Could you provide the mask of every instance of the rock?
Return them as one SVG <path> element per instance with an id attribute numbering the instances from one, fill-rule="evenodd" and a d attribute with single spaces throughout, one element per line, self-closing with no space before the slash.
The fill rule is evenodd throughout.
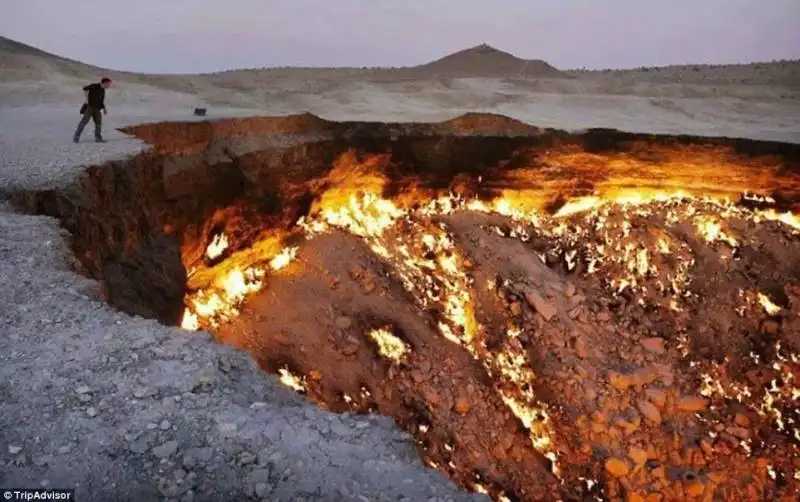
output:
<path id="1" fill-rule="evenodd" d="M 726 432 L 737 438 L 742 439 L 747 439 L 751 436 L 749 430 L 742 427 L 730 426 L 725 429 Z"/>
<path id="2" fill-rule="evenodd" d="M 360 286 L 362 293 L 366 294 L 370 294 L 372 292 L 376 289 L 376 285 L 374 279 L 371 277 L 367 277 L 361 282 Z"/>
<path id="3" fill-rule="evenodd" d="M 200 464 L 204 464 L 208 462 L 215 454 L 214 450 L 209 447 L 205 447 L 201 448 L 192 448 L 187 451 L 187 456 L 191 456 L 193 463 Z M 186 459 L 184 456 L 184 462 Z"/>
<path id="4" fill-rule="evenodd" d="M 777 335 L 779 331 L 780 325 L 779 323 L 773 320 L 767 320 L 763 322 L 761 328 L 763 333 L 769 335 L 773 335 L 771 336 Z"/>
<path id="5" fill-rule="evenodd" d="M 676 408 L 681 411 L 688 412 L 696 412 L 701 411 L 707 408 L 709 404 L 708 400 L 704 398 L 696 396 L 683 396 L 677 400 L 676 404 Z"/>
<path id="6" fill-rule="evenodd" d="M 564 291 L 564 293 L 565 297 L 570 298 L 571 298 L 575 295 L 576 291 L 576 287 L 572 283 L 568 283 Z"/>
<path id="7" fill-rule="evenodd" d="M 347 329 L 351 327 L 352 325 L 352 321 L 350 317 L 344 316 L 339 316 L 341 317 L 337 317 L 335 321 L 335 325 L 340 329 Z"/>
<path id="8" fill-rule="evenodd" d="M 159 428 L 162 430 L 167 430 L 171 427 L 171 423 L 169 421 L 165 420 L 164 420 L 159 424 Z"/>
<path id="9" fill-rule="evenodd" d="M 534 291 L 528 290 L 525 294 L 526 299 L 531 306 L 547 321 L 550 321 L 558 312 L 557 308 L 553 302 L 545 299 Z"/>
<path id="10" fill-rule="evenodd" d="M 350 264 L 348 267 L 348 274 L 352 280 L 357 280 L 364 276 L 364 269 L 358 265 Z"/>
<path id="11" fill-rule="evenodd" d="M 86 412 L 89 417 L 94 417 L 98 415 L 98 410 L 94 407 L 91 407 L 87 408 Z"/>
<path id="12" fill-rule="evenodd" d="M 608 376 L 610 382 L 612 386 L 619 390 L 624 390 L 636 384 L 636 380 L 626 375 L 613 371 L 611 371 Z"/>
<path id="13" fill-rule="evenodd" d="M 80 395 L 87 394 L 91 392 L 91 390 L 88 386 L 84 385 L 83 385 L 76 388 L 75 392 Z"/>
<path id="14" fill-rule="evenodd" d="M 602 311 L 603 312 L 599 312 L 596 316 L 597 320 L 604 323 L 609 321 L 611 320 L 611 316 L 608 312 Z"/>
<path id="15" fill-rule="evenodd" d="M 643 465 L 647 462 L 648 458 L 647 452 L 643 449 L 636 447 L 630 447 L 628 452 L 629 456 L 634 462 L 637 465 Z"/>
<path id="16" fill-rule="evenodd" d="M 641 340 L 640 339 L 640 343 L 645 350 L 651 353 L 656 354 L 662 354 L 666 352 L 666 349 L 664 343 L 664 339 L 659 337 L 649 337 Z"/>
<path id="17" fill-rule="evenodd" d="M 704 492 L 705 488 L 704 484 L 698 481 L 693 481 L 695 482 L 690 483 L 685 486 L 685 493 L 692 497 L 696 497 L 700 495 Z"/>
<path id="18" fill-rule="evenodd" d="M 512 302 L 509 307 L 512 314 L 512 315 L 516 316 L 520 315 L 522 311 L 519 302 Z"/>
<path id="19" fill-rule="evenodd" d="M 658 409 L 655 405 L 648 401 L 644 400 L 639 400 L 637 403 L 637 407 L 644 417 L 650 421 L 656 424 L 660 424 L 662 419 L 660 413 Z"/>
<path id="20" fill-rule="evenodd" d="M 454 410 L 461 415 L 465 415 L 469 412 L 470 408 L 470 404 L 467 399 L 462 397 L 457 400 L 454 406 Z"/>
<path id="21" fill-rule="evenodd" d="M 158 480 L 157 485 L 159 491 L 163 496 L 172 498 L 177 496 L 188 490 L 188 486 L 178 482 L 177 480 L 171 479 L 162 478 Z"/>
<path id="22" fill-rule="evenodd" d="M 664 377 L 668 375 L 668 369 L 663 365 L 654 365 L 656 364 L 639 369 L 634 373 L 633 378 L 637 385 L 648 385 L 660 379 L 664 381 L 669 379 Z"/>
<path id="23" fill-rule="evenodd" d="M 9 445 L 8 450 L 8 451 L 11 455 L 15 455 L 20 453 L 23 449 L 21 446 L 11 445 Z"/>
<path id="24" fill-rule="evenodd" d="M 238 427 L 236 423 L 228 422 L 218 424 L 218 429 L 221 435 L 225 437 L 231 438 L 237 436 Z"/>
<path id="25" fill-rule="evenodd" d="M 634 433 L 638 428 L 639 423 L 641 419 L 637 416 L 637 422 L 630 422 L 626 420 L 619 418 L 614 421 L 614 424 L 618 427 L 623 430 L 626 435 L 630 435 Z"/>
<path id="26" fill-rule="evenodd" d="M 580 358 L 584 359 L 588 357 L 588 353 L 587 350 L 585 337 L 582 335 L 578 335 L 574 340 L 574 349 L 576 353 Z"/>
<path id="27" fill-rule="evenodd" d="M 185 454 L 182 461 L 184 467 L 191 470 L 192 469 L 198 464 L 197 460 L 192 456 L 189 454 Z"/>
<path id="28" fill-rule="evenodd" d="M 209 393 L 213 391 L 217 384 L 216 378 L 212 375 L 200 375 L 196 380 L 193 385 L 190 391 L 197 393 Z"/>
<path id="29" fill-rule="evenodd" d="M 636 492 L 629 492 L 626 497 L 626 502 L 645 502 L 645 499 L 640 493 Z"/>
<path id="30" fill-rule="evenodd" d="M 713 456 L 714 449 L 713 448 L 713 441 L 708 438 L 703 438 L 699 444 L 701 449 L 706 456 L 709 457 Z"/>
<path id="31" fill-rule="evenodd" d="M 649 401 L 653 403 L 656 407 L 663 408 L 666 404 L 667 394 L 664 390 L 660 389 L 648 389 L 645 391 L 645 395 Z"/>
<path id="32" fill-rule="evenodd" d="M 260 482 L 255 485 L 254 490 L 255 495 L 260 498 L 264 498 L 266 496 L 271 492 L 270 487 L 266 483 Z"/>
<path id="33" fill-rule="evenodd" d="M 244 451 L 239 455 L 238 459 L 238 463 L 243 466 L 251 464 L 255 462 L 258 456 L 250 452 Z"/>
<path id="34" fill-rule="evenodd" d="M 225 373 L 229 373 L 235 366 L 235 362 L 229 354 L 221 354 L 217 360 L 217 366 L 221 372 Z"/>
<path id="35" fill-rule="evenodd" d="M 622 477 L 628 475 L 630 471 L 629 467 L 625 461 L 615 457 L 612 457 L 605 462 L 605 468 L 608 473 L 615 477 Z"/>
<path id="36" fill-rule="evenodd" d="M 178 448 L 178 441 L 172 440 L 155 447 L 151 450 L 152 454 L 158 458 L 167 458 L 171 456 L 177 452 Z"/>
<path id="37" fill-rule="evenodd" d="M 741 413 L 737 413 L 735 417 L 734 422 L 736 425 L 744 427 L 748 427 L 751 423 L 749 418 L 745 415 Z"/>

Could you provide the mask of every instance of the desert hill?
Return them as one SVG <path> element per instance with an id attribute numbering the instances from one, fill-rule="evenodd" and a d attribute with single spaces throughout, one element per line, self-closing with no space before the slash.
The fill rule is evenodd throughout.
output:
<path id="1" fill-rule="evenodd" d="M 673 121 L 703 115 L 712 125 L 719 120 L 717 112 L 705 112 L 697 103 L 682 100 L 713 99 L 725 114 L 751 110 L 755 103 L 782 103 L 781 115 L 797 116 L 787 105 L 800 101 L 800 63 L 796 61 L 711 66 L 703 65 L 604 71 L 559 70 L 543 60 L 521 58 L 483 43 L 421 65 L 398 68 L 318 67 L 277 67 L 230 70 L 201 74 L 144 74 L 101 68 L 60 56 L 0 36 L 0 106 L 69 102 L 80 99 L 80 86 L 107 74 L 119 84 L 113 94 L 115 103 L 150 104 L 160 95 L 169 103 L 183 107 L 206 106 L 260 109 L 279 114 L 309 111 L 343 117 L 377 117 L 376 110 L 392 109 L 393 116 L 419 116 L 426 114 L 437 121 L 471 111 L 518 114 L 534 124 L 560 125 L 572 102 L 587 122 L 587 107 L 605 116 L 605 110 L 620 110 L 628 106 L 627 116 L 640 116 L 644 107 Z"/>
<path id="2" fill-rule="evenodd" d="M 206 78 L 214 81 L 220 78 L 226 81 L 233 77 L 308 77 L 316 79 L 358 78 L 369 80 L 465 78 L 472 77 L 499 78 L 619 80 L 623 83 L 694 84 L 727 84 L 770 85 L 800 87 L 800 60 L 780 61 L 725 65 L 681 65 L 615 70 L 559 70 L 542 59 L 524 59 L 486 44 L 481 44 L 421 65 L 398 68 L 301 68 L 297 67 L 242 69 L 205 74 L 184 76 Z M 182 76 L 168 75 L 140 74 L 98 67 L 53 54 L 17 41 L 0 36 L 0 82 L 43 79 L 54 75 L 81 78 L 95 78 L 102 73 L 112 74 L 125 80 L 145 81 L 149 84 L 159 85 Z"/>
<path id="3" fill-rule="evenodd" d="M 469 48 L 453 53 L 428 63 L 415 66 L 398 68 L 280 68 L 240 69 L 203 75 L 208 76 L 248 72 L 266 73 L 272 76 L 281 76 L 287 72 L 299 74 L 312 72 L 318 76 L 334 77 L 349 76 L 380 76 L 426 78 L 495 77 L 575 78 L 557 69 L 545 61 L 537 59 L 523 59 L 485 44 Z M 101 68 L 59 56 L 25 44 L 0 36 L 0 68 L 3 72 L 2 80 L 14 80 L 26 73 L 41 73 L 51 70 L 78 77 L 93 75 L 99 72 L 113 73 L 133 77 L 134 73 Z"/>
<path id="4" fill-rule="evenodd" d="M 683 84 L 718 85 L 736 84 L 749 85 L 774 85 L 800 88 L 800 60 L 779 60 L 768 62 L 758 62 L 743 64 L 709 65 L 691 65 L 693 64 L 646 67 L 631 69 L 607 70 L 569 70 L 564 72 L 577 78 L 606 79 L 621 83 L 646 82 L 657 84 Z"/>
<path id="5" fill-rule="evenodd" d="M 520 76 L 539 78 L 571 77 L 543 60 L 537 59 L 523 59 L 485 44 L 462 50 L 428 63 L 410 68 L 411 72 L 442 77 L 471 77 L 475 76 L 488 77 L 509 77 Z"/>
<path id="6" fill-rule="evenodd" d="M 5 37 L 0 36 L 0 73 L 0 81 L 7 81 L 32 71 L 50 69 L 59 70 L 68 74 L 79 74 L 83 72 L 94 72 L 100 68 L 77 61 L 62 57 Z"/>

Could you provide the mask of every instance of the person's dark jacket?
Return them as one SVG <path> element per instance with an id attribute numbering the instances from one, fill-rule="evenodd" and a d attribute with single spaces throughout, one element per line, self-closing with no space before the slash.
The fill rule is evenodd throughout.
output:
<path id="1" fill-rule="evenodd" d="M 105 89 L 98 83 L 94 83 L 83 87 L 83 91 L 88 91 L 88 106 L 95 110 L 104 110 L 105 108 L 104 100 L 105 96 Z"/>

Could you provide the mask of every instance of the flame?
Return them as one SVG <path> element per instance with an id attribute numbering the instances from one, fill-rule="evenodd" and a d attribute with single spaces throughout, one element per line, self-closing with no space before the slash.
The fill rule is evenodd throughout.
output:
<path id="1" fill-rule="evenodd" d="M 761 305 L 767 314 L 771 315 L 775 315 L 779 313 L 782 309 L 781 307 L 772 302 L 770 298 L 766 295 L 760 292 L 758 294 L 758 300 Z"/>
<path id="2" fill-rule="evenodd" d="M 297 246 L 284 249 L 277 255 L 271 260 L 269 264 L 271 269 L 276 271 L 284 268 L 290 263 L 295 260 L 298 250 Z"/>
<path id="3" fill-rule="evenodd" d="M 796 230 L 800 230 L 800 215 L 788 211 L 783 213 L 779 213 L 772 209 L 767 210 L 762 210 L 756 211 L 756 214 L 759 219 L 762 218 L 766 220 L 780 222 Z"/>
<path id="4" fill-rule="evenodd" d="M 722 225 L 715 217 L 707 215 L 703 215 L 695 218 L 695 225 L 699 234 L 708 242 L 711 243 L 717 241 L 725 242 L 734 248 L 738 245 L 737 241 L 723 230 Z"/>
<path id="5" fill-rule="evenodd" d="M 566 200 L 552 216 L 543 210 L 551 200 L 538 189 L 506 189 L 492 200 L 469 199 L 455 194 L 413 191 L 389 199 L 383 196 L 386 180 L 376 167 L 386 160 L 376 156 L 360 164 L 348 156 L 330 173 L 309 213 L 298 221 L 295 229 L 308 240 L 333 232 L 342 232 L 358 237 L 388 265 L 421 310 L 434 307 L 440 314 L 437 320 L 438 335 L 469 352 L 496 384 L 496 394 L 527 430 L 533 447 L 552 462 L 554 475 L 561 475 L 560 452 L 570 448 L 570 437 L 559 437 L 556 426 L 560 411 L 536 395 L 537 375 L 521 342 L 523 330 L 510 324 L 502 341 L 487 348 L 485 328 L 477 319 L 475 296 L 483 289 L 494 291 L 504 281 L 484 278 L 476 286 L 467 257 L 458 247 L 444 217 L 466 211 L 504 217 L 508 228 L 493 227 L 500 236 L 527 241 L 534 237 L 548 242 L 550 247 L 539 255 L 543 261 L 552 259 L 572 273 L 580 269 L 599 278 L 611 296 L 633 292 L 638 304 L 658 305 L 678 313 L 691 304 L 695 262 L 693 248 L 682 234 L 685 229 L 709 244 L 722 243 L 733 248 L 747 245 L 749 237 L 732 220 L 756 223 L 767 221 L 800 231 L 799 215 L 768 210 L 751 210 L 733 203 L 737 190 L 706 190 L 694 183 L 693 190 L 682 190 L 681 179 L 670 180 L 668 167 L 656 172 L 664 181 L 659 188 L 627 188 L 621 181 L 595 184 L 594 192 Z M 263 253 L 222 270 L 214 283 L 189 295 L 182 327 L 194 330 L 231 319 L 247 296 L 264 288 L 269 274 L 285 269 L 299 255 L 298 247 L 285 247 L 267 257 Z M 772 385 L 761 391 L 728 377 L 724 364 L 701 367 L 700 395 L 710 398 L 734 400 L 771 419 L 781 431 L 792 425 L 779 408 L 780 404 L 800 398 L 800 391 L 793 387 Z M 394 364 L 403 363 L 412 351 L 388 326 L 368 332 L 382 356 Z M 220 233 L 205 250 L 209 258 L 219 257 L 229 246 L 228 237 Z M 281 383 L 302 392 L 306 380 L 284 368 L 279 371 Z M 782 310 L 761 292 L 757 300 L 771 316 Z M 746 199 L 770 204 L 770 198 L 746 193 Z M 787 362 L 782 362 L 783 383 L 791 380 Z M 689 357 L 688 340 L 681 340 L 682 357 Z M 509 180 L 526 177 L 524 172 L 509 173 Z M 426 458 L 426 463 L 435 468 L 440 465 Z M 474 490 L 485 489 L 481 483 L 475 483 Z M 756 448 L 743 441 L 742 449 Z M 427 431 L 427 426 L 419 425 L 420 434 Z M 681 233 L 669 229 L 680 224 Z M 354 399 L 344 394 L 345 403 Z M 701 363 L 689 361 L 692 368 Z"/>
<path id="6" fill-rule="evenodd" d="M 280 375 L 279 379 L 280 383 L 298 392 L 305 392 L 306 390 L 305 378 L 296 375 L 290 372 L 288 368 L 282 368 L 278 370 L 279 375 Z"/>
<path id="7" fill-rule="evenodd" d="M 224 233 L 216 235 L 212 241 L 208 246 L 206 250 L 206 256 L 212 260 L 218 257 L 227 249 L 229 244 L 227 237 Z"/>
<path id="8" fill-rule="evenodd" d="M 393 334 L 389 327 L 372 330 L 369 334 L 370 338 L 374 340 L 378 346 L 379 352 L 381 356 L 391 360 L 396 363 L 401 362 L 410 350 L 401 339 Z"/>

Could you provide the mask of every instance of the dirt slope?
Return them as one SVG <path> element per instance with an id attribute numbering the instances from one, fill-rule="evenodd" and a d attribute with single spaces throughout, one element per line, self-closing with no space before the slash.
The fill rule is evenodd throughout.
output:
<path id="1" fill-rule="evenodd" d="M 560 71 L 545 61 L 538 59 L 523 59 L 485 44 L 481 44 L 449 55 L 429 63 L 412 68 L 413 72 L 421 75 L 457 77 L 477 76 L 486 77 L 521 76 L 539 78 L 552 78 L 557 77 L 567 78 L 571 76 Z"/>

